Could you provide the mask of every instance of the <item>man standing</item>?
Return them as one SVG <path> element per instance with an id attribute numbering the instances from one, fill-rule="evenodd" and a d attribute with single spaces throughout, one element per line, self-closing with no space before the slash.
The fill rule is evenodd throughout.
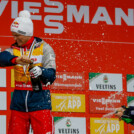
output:
<path id="1" fill-rule="evenodd" d="M 51 114 L 51 97 L 48 84 L 49 85 L 53 83 L 55 79 L 56 68 L 55 59 L 55 54 L 51 46 L 41 39 L 33 36 L 33 23 L 31 19 L 30 20 L 30 15 L 29 11 L 25 10 L 24 10 L 19 13 L 19 17 L 16 18 L 13 22 L 11 26 L 11 31 L 14 38 L 15 42 L 11 47 L 0 53 L 0 66 L 3 67 L 10 66 L 14 66 L 15 88 L 12 99 L 10 107 L 11 111 L 11 116 L 9 124 L 9 129 L 8 134 L 28 134 L 29 132 L 29 128 L 30 124 L 31 124 L 34 134 L 54 134 L 53 127 L 53 118 Z M 31 82 L 31 77 L 32 79 L 39 78 L 42 84 L 42 89 L 35 91 L 33 91 L 37 89 L 35 87 L 33 90 Z M 29 64 L 31 63 L 33 64 L 33 68 L 28 71 L 29 69 Z"/>

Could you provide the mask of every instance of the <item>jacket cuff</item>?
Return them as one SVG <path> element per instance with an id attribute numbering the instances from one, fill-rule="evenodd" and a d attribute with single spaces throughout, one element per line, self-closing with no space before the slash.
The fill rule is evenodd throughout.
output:
<path id="1" fill-rule="evenodd" d="M 15 58 L 11 59 L 11 63 L 13 64 L 17 64 L 16 61 L 17 57 L 13 57 Z"/>

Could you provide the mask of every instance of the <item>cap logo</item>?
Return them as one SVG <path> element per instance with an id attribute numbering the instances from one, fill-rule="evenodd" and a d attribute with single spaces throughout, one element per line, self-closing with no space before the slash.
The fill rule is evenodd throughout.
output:
<path id="1" fill-rule="evenodd" d="M 19 30 L 17 32 L 24 35 L 26 34 L 26 32 Z"/>
<path id="2" fill-rule="evenodd" d="M 15 21 L 14 23 L 13 21 L 12 27 L 18 28 L 19 24 L 19 23 Z"/>

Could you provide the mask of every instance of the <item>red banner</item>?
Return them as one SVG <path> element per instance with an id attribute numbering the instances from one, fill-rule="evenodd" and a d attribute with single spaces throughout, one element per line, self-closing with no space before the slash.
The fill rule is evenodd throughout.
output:
<path id="1" fill-rule="evenodd" d="M 0 15 L 1 19 L 0 23 L 1 27 L 1 31 L 0 36 L 4 37 L 11 36 L 10 30 L 10 26 L 14 18 L 18 16 L 18 11 L 25 9 L 30 11 L 32 15 L 32 19 L 35 27 L 34 31 L 35 35 L 45 38 L 51 38 L 63 40 L 64 39 L 90 41 L 90 42 L 95 41 L 104 41 L 113 43 L 120 42 L 130 42 L 134 41 L 133 34 L 134 36 L 134 31 L 132 27 L 134 26 L 134 22 L 133 15 L 134 17 L 133 1 L 131 0 L 124 5 L 125 0 L 116 2 L 114 1 L 100 1 L 86 0 L 82 1 L 74 0 L 69 1 L 67 0 L 31 0 L 33 1 L 25 0 L 20 0 L 16 1 L 10 0 L 4 0 L 0 2 Z"/>
<path id="2" fill-rule="evenodd" d="M 128 125 L 128 134 L 134 134 L 134 129 L 133 125 Z"/>
<path id="3" fill-rule="evenodd" d="M 111 96 L 105 95 L 90 95 L 89 106 L 90 104 L 90 112 L 93 113 L 107 113 L 114 112 L 116 108 L 120 107 L 121 106 L 123 102 L 121 97 L 119 96 L 114 96 L 114 98 L 111 94 Z"/>
<path id="4" fill-rule="evenodd" d="M 69 72 L 57 72 L 56 75 L 56 79 L 53 85 L 52 84 L 52 89 L 71 89 L 80 90 L 84 90 L 85 88 L 85 84 L 84 75 L 83 73 Z"/>

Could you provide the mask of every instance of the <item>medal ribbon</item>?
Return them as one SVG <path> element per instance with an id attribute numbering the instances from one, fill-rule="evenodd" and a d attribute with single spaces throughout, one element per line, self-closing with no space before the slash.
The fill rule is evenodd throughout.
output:
<path id="1" fill-rule="evenodd" d="M 30 48 L 29 55 L 28 53 L 28 58 L 30 58 L 33 52 L 34 48 L 34 47 L 36 43 L 35 38 Z M 26 75 L 26 72 L 28 68 L 29 64 L 27 65 L 23 65 L 24 74 Z M 24 50 L 25 49 L 21 48 L 21 55 L 24 55 Z M 27 50 L 26 48 L 26 52 L 27 54 Z"/>

